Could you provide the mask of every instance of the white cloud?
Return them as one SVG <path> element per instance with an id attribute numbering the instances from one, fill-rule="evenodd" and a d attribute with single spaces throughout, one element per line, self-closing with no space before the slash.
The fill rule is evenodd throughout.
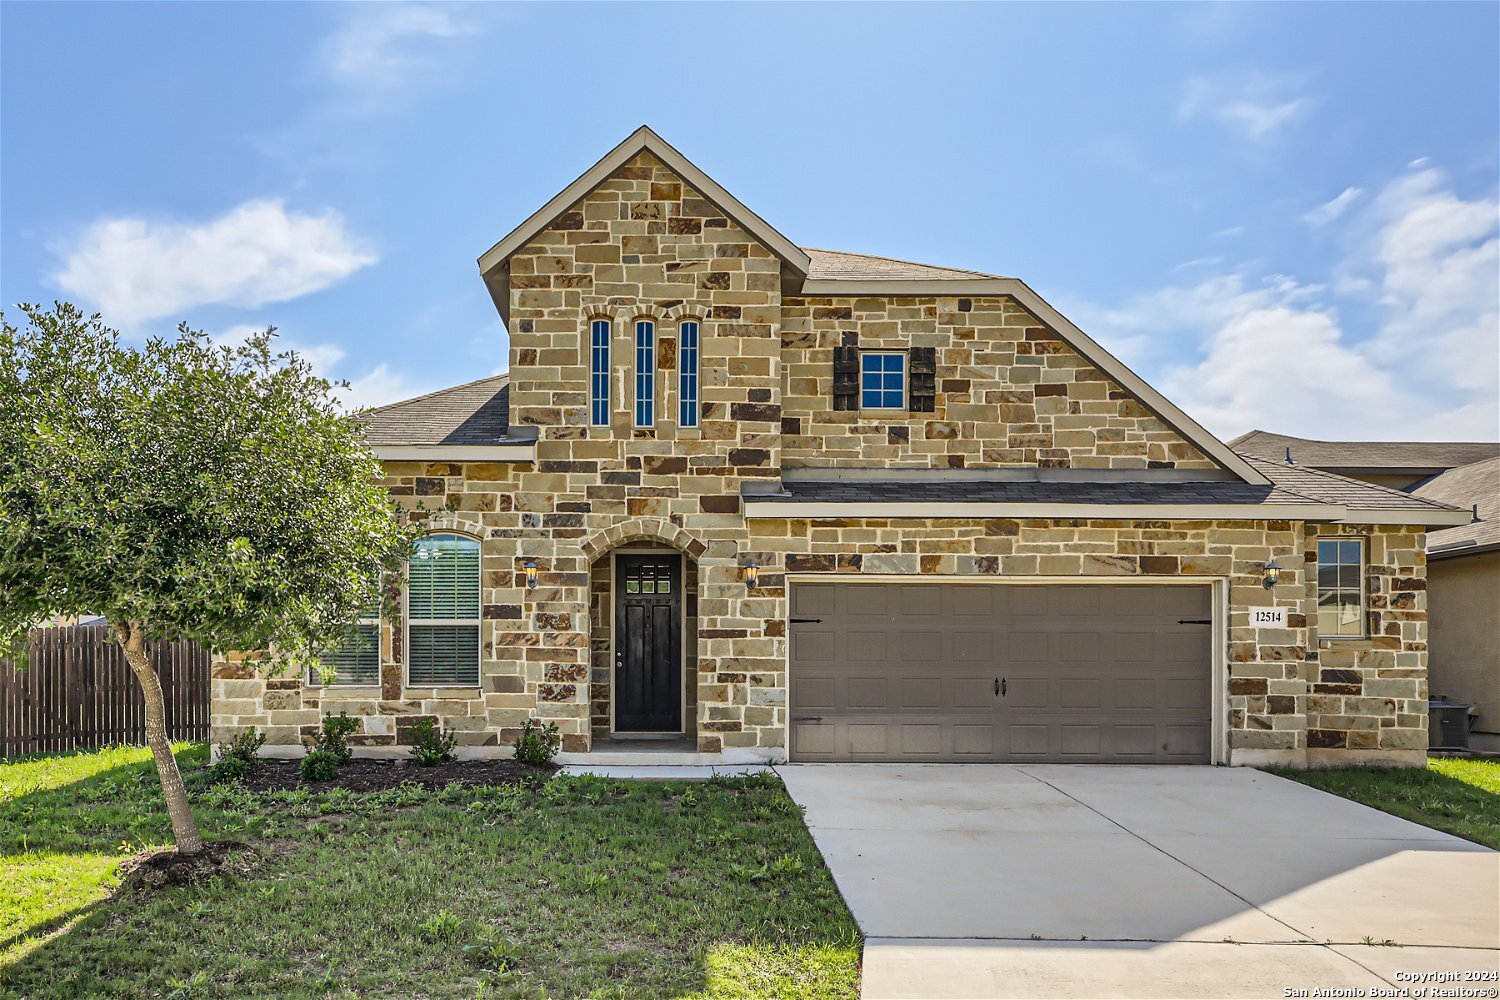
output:
<path id="1" fill-rule="evenodd" d="M 441 50 L 434 42 L 473 33 L 476 26 L 467 19 L 463 8 L 436 4 L 349 5 L 351 15 L 342 28 L 327 39 L 320 52 L 327 72 L 340 83 L 363 88 L 372 87 L 388 90 L 403 86 L 419 75 L 441 69 Z"/>
<path id="2" fill-rule="evenodd" d="M 1342 216 L 1362 194 L 1361 188 L 1350 186 L 1334 198 L 1306 212 L 1302 217 L 1303 221 L 1316 228 L 1325 226 Z"/>
<path id="3" fill-rule="evenodd" d="M 250 307 L 293 299 L 323 289 L 377 260 L 347 232 L 342 218 L 332 210 L 313 216 L 287 210 L 279 199 L 247 201 L 217 219 L 195 224 L 153 221 L 140 218 L 110 218 L 92 223 L 65 253 L 64 267 L 52 279 L 61 289 L 98 307 L 109 323 L 126 327 L 161 317 L 177 317 L 193 307 L 216 304 Z"/>
<path id="4" fill-rule="evenodd" d="M 277 350 L 293 350 L 309 362 L 315 374 L 334 382 L 348 381 L 347 388 L 335 386 L 335 395 L 351 410 L 382 405 L 420 395 L 431 390 L 392 371 L 387 363 L 378 363 L 360 375 L 350 374 L 343 363 L 348 357 L 347 352 L 339 345 L 328 342 L 305 344 L 279 336 L 275 346 Z M 210 338 L 215 344 L 229 346 L 241 345 L 249 336 L 264 331 L 265 325 L 240 324 Z"/>
<path id="5" fill-rule="evenodd" d="M 1305 82 L 1300 76 L 1274 76 L 1258 73 L 1191 77 L 1185 82 L 1177 116 L 1183 120 L 1209 119 L 1255 142 L 1263 142 L 1270 139 L 1280 130 L 1305 116 L 1313 104 L 1308 98 L 1294 94 Z"/>
<path id="6" fill-rule="evenodd" d="M 1495 439 L 1500 429 L 1500 206 L 1493 197 L 1464 200 L 1448 187 L 1439 171 L 1421 166 L 1392 182 L 1350 220 L 1356 247 L 1338 267 L 1331 287 L 1276 274 L 1257 281 L 1241 271 L 1146 293 L 1113 310 L 1084 310 L 1112 348 L 1161 373 L 1155 380 L 1165 395 L 1224 438 L 1255 428 L 1329 439 Z M 1349 312 L 1376 317 L 1365 329 L 1349 327 L 1336 302 L 1360 307 Z M 1185 363 L 1175 354 L 1195 338 L 1201 342 L 1201 356 Z"/>
<path id="7" fill-rule="evenodd" d="M 1224 239 L 1237 237 L 1241 235 L 1245 232 L 1245 228 L 1242 224 L 1218 230 L 1211 234 L 1211 237 L 1215 239 Z"/>

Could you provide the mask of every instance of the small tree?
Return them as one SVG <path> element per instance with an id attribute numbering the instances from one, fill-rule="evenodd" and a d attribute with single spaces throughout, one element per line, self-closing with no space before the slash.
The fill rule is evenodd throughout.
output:
<path id="1" fill-rule="evenodd" d="M 179 853 L 194 854 L 203 847 L 167 737 L 161 685 L 144 646 L 148 641 L 190 638 L 211 649 L 267 650 L 267 670 L 309 661 L 349 636 L 362 610 L 379 601 L 384 574 L 398 573 L 413 540 L 378 481 L 380 466 L 363 443 L 358 422 L 335 403 L 330 385 L 294 353 L 273 353 L 271 328 L 236 347 L 217 346 L 183 324 L 176 339 L 151 338 L 140 349 L 122 344 L 117 333 L 67 303 L 48 311 L 23 304 L 28 326 L 20 331 L 0 316 L 0 654 L 25 655 L 27 630 L 51 612 L 105 614 L 144 693 L 147 737 L 164 792 Z"/>

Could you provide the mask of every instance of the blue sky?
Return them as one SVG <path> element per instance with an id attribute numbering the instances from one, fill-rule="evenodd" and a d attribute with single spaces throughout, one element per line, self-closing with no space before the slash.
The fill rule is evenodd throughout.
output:
<path id="1" fill-rule="evenodd" d="M 333 376 L 352 380 L 356 402 L 377 404 L 504 369 L 507 337 L 478 276 L 474 259 L 638 125 L 646 122 L 796 243 L 1018 275 L 1222 437 L 1256 427 L 1316 437 L 1497 438 L 1500 7 L 1494 4 L 736 5 L 7 4 L 0 15 L 0 302 L 78 300 L 135 338 L 188 323 L 227 339 L 271 323 Z"/>

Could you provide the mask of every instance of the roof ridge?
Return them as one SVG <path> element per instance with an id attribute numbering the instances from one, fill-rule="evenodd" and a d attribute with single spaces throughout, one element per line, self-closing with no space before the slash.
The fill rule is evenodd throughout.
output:
<path id="1" fill-rule="evenodd" d="M 499 374 L 487 376 L 456 385 L 437 389 L 421 395 L 371 408 L 371 412 L 376 412 L 394 409 L 410 404 L 419 402 L 433 397 L 473 386 L 483 382 L 500 379 L 508 386 L 510 375 L 508 370 Z"/>
<path id="2" fill-rule="evenodd" d="M 1359 487 L 1406 500 L 1415 500 L 1438 509 L 1457 510 L 1461 509 L 1388 487 L 1343 476 L 1310 466 L 1294 464 L 1290 466 L 1260 458 L 1256 456 L 1240 453 L 1242 457 L 1253 465 L 1265 466 L 1269 469 L 1292 468 L 1303 474 L 1315 476 L 1341 483 L 1351 484 Z M 1274 475 L 1269 475 L 1277 488 L 1302 496 L 1303 494 L 1283 483 L 1275 480 Z"/>
<path id="3" fill-rule="evenodd" d="M 846 255 L 936 269 L 960 272 L 987 278 L 997 278 L 1002 276 L 965 268 L 934 264 L 889 256 L 823 248 L 818 248 L 804 246 L 800 248 L 806 252 L 830 253 Z"/>
<path id="4" fill-rule="evenodd" d="M 1396 440 L 1354 439 L 1336 440 L 1308 438 L 1257 429 L 1246 433 L 1226 443 L 1238 444 L 1256 435 L 1262 435 L 1297 442 L 1313 444 L 1343 446 L 1367 445 L 1408 446 L 1438 445 L 1449 446 L 1495 446 L 1500 442 L 1469 440 L 1462 441 L 1450 440 Z"/>

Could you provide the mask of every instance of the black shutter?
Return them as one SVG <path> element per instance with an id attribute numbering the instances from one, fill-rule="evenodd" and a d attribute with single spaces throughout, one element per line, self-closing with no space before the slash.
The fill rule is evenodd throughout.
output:
<path id="1" fill-rule="evenodd" d="M 935 347 L 912 347 L 909 356 L 909 372 L 910 384 L 908 394 L 910 412 L 935 412 L 935 382 L 936 366 Z"/>
<path id="2" fill-rule="evenodd" d="M 857 346 L 840 346 L 833 349 L 833 409 L 838 410 L 857 410 L 859 395 L 859 352 Z"/>

